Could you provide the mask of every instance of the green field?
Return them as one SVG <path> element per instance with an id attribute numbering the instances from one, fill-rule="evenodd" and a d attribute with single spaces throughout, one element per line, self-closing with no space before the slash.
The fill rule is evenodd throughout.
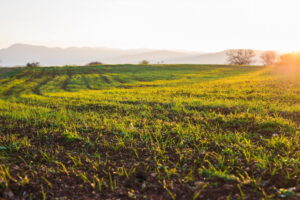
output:
<path id="1" fill-rule="evenodd" d="M 272 68 L 259 66 L 195 65 L 103 65 L 80 67 L 49 67 L 0 69 L 0 198 L 9 199 L 151 199 L 215 199 L 219 200 L 232 199 L 300 199 L 300 78 L 281 77 L 271 72 Z"/>

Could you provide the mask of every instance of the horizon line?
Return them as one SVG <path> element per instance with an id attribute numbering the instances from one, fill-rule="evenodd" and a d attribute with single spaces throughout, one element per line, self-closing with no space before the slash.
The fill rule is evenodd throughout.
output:
<path id="1" fill-rule="evenodd" d="M 185 52 L 196 53 L 207 54 L 211 53 L 222 52 L 233 49 L 251 49 L 255 51 L 272 51 L 288 53 L 296 52 L 300 52 L 300 50 L 289 50 L 269 49 L 263 49 L 245 48 L 239 47 L 241 48 L 231 48 L 219 50 L 212 51 L 198 50 L 181 49 L 173 48 L 150 48 L 146 47 L 126 48 L 118 47 L 100 46 L 80 45 L 73 45 L 67 46 L 61 45 L 50 45 L 38 44 L 19 42 L 15 42 L 17 43 L 12 43 L 6 47 L 4 47 L 0 48 L 0 50 L 7 49 L 17 45 L 31 46 L 35 47 L 54 48 L 62 49 L 63 50 L 73 48 L 83 48 L 98 49 L 102 48 L 118 50 L 125 50 L 123 51 L 130 50 L 140 50 L 159 51 L 166 51 Z"/>

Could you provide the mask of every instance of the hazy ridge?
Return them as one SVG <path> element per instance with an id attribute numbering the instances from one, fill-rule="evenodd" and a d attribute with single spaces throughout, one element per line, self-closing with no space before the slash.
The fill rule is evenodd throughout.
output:
<path id="1" fill-rule="evenodd" d="M 164 50 L 142 49 L 128 49 L 128 50 L 113 48 L 107 48 L 101 47 L 97 48 L 85 47 L 75 47 L 63 48 L 39 46 L 24 44 L 15 44 L 5 49 L 0 49 L 0 66 L 22 66 L 29 62 L 35 61 L 40 62 L 42 66 L 80 65 L 84 65 L 92 61 L 99 61 L 108 64 L 136 64 L 143 60 L 147 60 L 154 64 L 160 63 L 169 64 L 226 64 L 226 51 L 211 53 L 207 53 L 186 51 Z"/>

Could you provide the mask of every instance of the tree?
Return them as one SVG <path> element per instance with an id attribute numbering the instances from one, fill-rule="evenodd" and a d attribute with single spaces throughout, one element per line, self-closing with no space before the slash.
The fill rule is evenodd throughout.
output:
<path id="1" fill-rule="evenodd" d="M 253 58 L 255 57 L 255 53 L 254 50 L 248 49 L 231 49 L 233 50 L 229 50 L 226 52 L 227 60 L 229 64 L 240 65 L 248 65 L 254 62 Z"/>
<path id="2" fill-rule="evenodd" d="M 294 76 L 299 77 L 300 73 L 300 52 L 293 52 L 295 53 L 291 53 L 285 54 L 280 56 L 280 60 L 277 65 L 274 66 L 274 72 L 275 72 L 282 76 Z"/>
<path id="3" fill-rule="evenodd" d="M 26 65 L 26 67 L 40 67 L 40 63 L 38 62 L 28 62 Z"/>
<path id="4" fill-rule="evenodd" d="M 146 60 L 143 60 L 138 64 L 147 65 L 149 64 L 149 61 Z"/>
<path id="5" fill-rule="evenodd" d="M 104 63 L 97 61 L 93 61 L 95 62 L 91 62 L 86 65 L 87 66 L 93 66 L 98 65 L 102 65 Z"/>
<path id="6" fill-rule="evenodd" d="M 296 53 L 291 53 L 285 54 L 280 56 L 280 64 L 283 66 L 294 66 L 300 68 L 300 52 L 294 52 Z"/>
<path id="7" fill-rule="evenodd" d="M 276 61 L 277 63 L 278 58 L 278 54 L 274 51 L 266 51 L 262 53 L 260 57 L 264 65 L 271 65 L 275 63 Z"/>

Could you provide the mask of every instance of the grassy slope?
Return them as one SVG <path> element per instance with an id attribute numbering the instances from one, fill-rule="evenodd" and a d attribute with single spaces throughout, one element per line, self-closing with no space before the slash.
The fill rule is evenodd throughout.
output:
<path id="1" fill-rule="evenodd" d="M 262 199 L 272 199 L 284 196 L 297 197 L 286 189 L 296 186 L 300 179 L 299 125 L 300 121 L 300 81 L 296 79 L 282 79 L 271 74 L 266 67 L 185 65 L 139 66 L 129 65 L 110 66 L 19 69 L 0 73 L 0 195 L 8 197 L 11 191 L 15 196 L 34 199 L 62 197 L 69 199 L 128 198 L 149 199 L 219 199 Z"/>

